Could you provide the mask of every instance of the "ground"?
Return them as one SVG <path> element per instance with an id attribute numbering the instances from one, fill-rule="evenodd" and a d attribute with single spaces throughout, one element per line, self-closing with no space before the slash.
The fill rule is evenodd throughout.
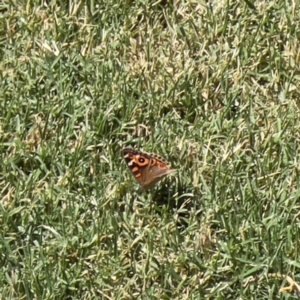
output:
<path id="1" fill-rule="evenodd" d="M 0 172 L 0 243 L 1 249 L 0 294 L 3 299 L 299 299 L 299 205 L 300 79 L 299 64 L 300 10 L 298 2 L 276 1 L 130 1 L 110 0 L 105 2 L 37 1 L 5 1 L 0 5 L 1 19 L 0 145 L 1 149 Z M 177 171 L 144 192 L 128 170 L 121 151 L 124 147 L 154 153 L 166 159 Z"/>

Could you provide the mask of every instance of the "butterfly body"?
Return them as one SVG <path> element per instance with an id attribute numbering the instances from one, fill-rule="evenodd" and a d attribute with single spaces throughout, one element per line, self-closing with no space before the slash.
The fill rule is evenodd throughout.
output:
<path id="1" fill-rule="evenodd" d="M 144 190 L 146 190 L 152 187 L 163 178 L 172 173 L 176 170 L 171 169 L 169 164 L 166 160 L 154 154 L 146 153 L 134 150 L 135 149 L 126 148 L 122 150 L 124 158 L 131 172 L 134 177 Z"/>

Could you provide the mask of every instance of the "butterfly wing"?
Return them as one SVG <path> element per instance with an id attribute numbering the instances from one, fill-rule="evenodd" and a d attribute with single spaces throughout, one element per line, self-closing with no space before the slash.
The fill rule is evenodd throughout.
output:
<path id="1" fill-rule="evenodd" d="M 166 176 L 175 171 L 176 170 L 171 169 L 168 163 L 163 159 L 155 155 L 141 152 L 126 147 L 123 151 L 124 158 L 131 172 L 140 185 L 145 189 L 148 189 L 152 187 L 159 181 Z"/>

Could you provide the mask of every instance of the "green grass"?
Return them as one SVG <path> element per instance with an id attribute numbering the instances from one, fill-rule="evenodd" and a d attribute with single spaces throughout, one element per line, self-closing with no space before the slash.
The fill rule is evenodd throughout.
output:
<path id="1" fill-rule="evenodd" d="M 284 292 L 280 290 L 289 285 L 286 276 L 299 283 L 300 253 L 299 215 L 300 199 L 299 181 L 300 83 L 299 59 L 300 15 L 299 3 L 283 1 L 254 1 L 253 6 L 247 1 L 128 1 L 112 0 L 105 2 L 90 1 L 68 6 L 69 1 L 5 1 L 1 4 L 0 117 L 0 192 L 0 299 L 286 299 L 300 299 L 297 290 Z M 143 193 L 128 171 L 121 154 L 123 147 L 133 147 L 163 156 L 178 170 L 176 174 L 165 179 L 149 192 Z"/>

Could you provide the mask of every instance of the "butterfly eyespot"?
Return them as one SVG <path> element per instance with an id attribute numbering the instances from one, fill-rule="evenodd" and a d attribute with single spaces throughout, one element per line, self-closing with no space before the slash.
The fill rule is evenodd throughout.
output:
<path id="1" fill-rule="evenodd" d="M 141 157 L 142 158 L 140 158 L 137 160 L 141 163 L 144 163 L 145 161 L 145 159 Z"/>

